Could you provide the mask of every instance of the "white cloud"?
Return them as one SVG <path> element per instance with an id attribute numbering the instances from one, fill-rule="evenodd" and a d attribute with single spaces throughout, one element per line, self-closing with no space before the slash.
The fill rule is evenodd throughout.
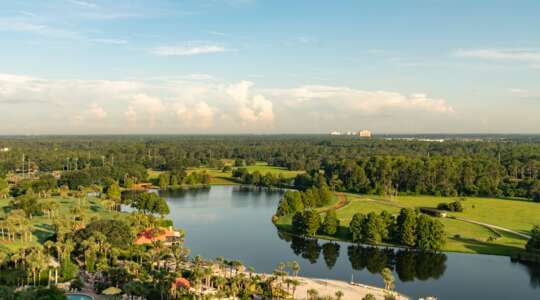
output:
<path id="1" fill-rule="evenodd" d="M 230 50 L 224 47 L 217 45 L 207 44 L 195 42 L 190 42 L 185 45 L 167 46 L 162 46 L 151 50 L 151 54 L 158 56 L 185 56 L 205 54 L 220 53 L 230 51 Z"/>
<path id="2" fill-rule="evenodd" d="M 182 103 L 178 103 L 175 105 L 176 113 L 177 118 L 187 127 L 202 128 L 208 128 L 212 127 L 216 110 L 216 108 L 211 107 L 205 101 L 201 101 L 197 103 L 192 107 L 189 107 Z"/>
<path id="3" fill-rule="evenodd" d="M 108 80 L 56 80 L 27 76 L 0 73 L 0 110 L 10 110 L 16 115 L 24 114 L 29 121 L 0 119 L 0 126 L 19 125 L 18 129 L 22 134 L 26 128 L 36 128 L 44 133 L 73 132 L 149 133 L 154 132 L 271 132 L 275 130 L 283 132 L 319 132 L 331 129 L 337 124 L 347 124 L 352 127 L 362 119 L 397 122 L 418 122 L 428 119 L 432 122 L 438 122 L 444 115 L 452 115 L 453 109 L 446 101 L 421 94 L 405 95 L 397 92 L 360 90 L 348 87 L 312 85 L 283 89 L 259 89 L 252 81 L 242 81 L 230 84 L 213 77 L 195 75 L 118 81 Z M 61 123 L 66 120 L 75 120 L 77 127 L 70 129 Z"/>
<path id="4" fill-rule="evenodd" d="M 488 48 L 486 49 L 462 49 L 458 50 L 454 53 L 457 57 L 474 59 L 491 60 L 509 61 L 532 62 L 540 62 L 540 50 L 536 49 L 502 49 Z"/>
<path id="5" fill-rule="evenodd" d="M 383 91 L 369 91 L 354 89 L 346 87 L 322 86 L 304 86 L 297 88 L 268 91 L 274 96 L 283 99 L 287 105 L 294 107 L 298 107 L 302 105 L 312 105 L 316 109 L 324 111 L 340 111 L 348 113 L 374 114 L 387 113 L 392 110 L 426 111 L 440 113 L 450 113 L 454 112 L 453 108 L 447 104 L 445 100 L 428 98 L 425 94 L 415 94 L 408 96 L 395 92 Z"/>
<path id="6" fill-rule="evenodd" d="M 272 102 L 266 99 L 263 95 L 259 94 L 251 95 L 250 90 L 254 85 L 252 82 L 246 81 L 239 82 L 241 83 L 230 85 L 225 92 L 232 98 L 235 103 L 235 108 L 237 115 L 244 124 L 262 121 L 263 122 L 272 122 L 274 118 Z"/>
<path id="7" fill-rule="evenodd" d="M 95 102 L 91 104 L 87 112 L 90 115 L 93 117 L 98 120 L 101 120 L 107 117 L 107 113 L 104 109 L 103 107 L 102 107 Z"/>
<path id="8" fill-rule="evenodd" d="M 160 98 L 151 96 L 144 94 L 135 94 L 132 98 L 127 109 L 124 114 L 129 121 L 135 122 L 143 118 L 146 120 L 148 125 L 152 127 L 155 126 L 160 114 L 166 110 L 166 108 L 164 104 Z"/>
<path id="9" fill-rule="evenodd" d="M 137 114 L 134 107 L 131 105 L 129 105 L 127 109 L 124 113 L 124 115 L 128 122 L 130 122 L 132 126 L 136 124 L 137 116 Z"/>
<path id="10" fill-rule="evenodd" d="M 107 113 L 104 108 L 95 102 L 94 102 L 90 104 L 86 110 L 79 114 L 77 114 L 73 117 L 78 126 L 79 125 L 83 124 L 85 122 L 91 122 L 100 121 L 106 118 L 107 117 Z"/>

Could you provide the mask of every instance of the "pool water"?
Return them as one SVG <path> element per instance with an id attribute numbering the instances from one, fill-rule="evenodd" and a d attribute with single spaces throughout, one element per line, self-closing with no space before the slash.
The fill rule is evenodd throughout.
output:
<path id="1" fill-rule="evenodd" d="M 80 294 L 69 294 L 71 295 L 66 295 L 68 300 L 93 300 L 93 297 L 91 297 L 86 295 Z"/>

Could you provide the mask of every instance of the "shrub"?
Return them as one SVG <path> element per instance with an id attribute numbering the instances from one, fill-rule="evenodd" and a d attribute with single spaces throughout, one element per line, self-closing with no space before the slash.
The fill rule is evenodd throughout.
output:
<path id="1" fill-rule="evenodd" d="M 463 212 L 464 209 L 462 203 L 461 205 L 461 201 L 454 201 L 456 202 L 446 203 L 442 203 L 438 204 L 437 209 L 442 210 L 453 212 Z"/>

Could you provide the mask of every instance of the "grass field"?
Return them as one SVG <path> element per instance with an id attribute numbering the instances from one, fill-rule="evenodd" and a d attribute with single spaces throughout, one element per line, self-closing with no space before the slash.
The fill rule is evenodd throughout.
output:
<path id="1" fill-rule="evenodd" d="M 463 199 L 464 213 L 453 212 L 447 213 L 451 216 L 461 217 L 504 227 L 526 234 L 528 234 L 534 225 L 540 225 L 540 203 L 524 200 L 513 200 L 489 198 L 459 197 L 410 196 L 401 196 L 395 201 L 384 201 L 382 197 L 372 196 L 367 197 L 348 195 L 351 198 L 381 200 L 384 202 L 388 202 L 405 207 L 418 207 L 422 206 L 435 208 L 440 202 L 452 202 L 458 200 Z"/>
<path id="2" fill-rule="evenodd" d="M 30 221 L 32 228 L 32 242 L 21 243 L 18 239 L 15 241 L 6 241 L 0 240 L 0 251 L 4 249 L 15 250 L 23 246 L 27 247 L 32 246 L 38 246 L 49 237 L 53 234 L 52 220 L 45 216 L 34 216 Z M 90 220 L 92 217 L 107 218 L 113 218 L 116 212 L 111 212 L 103 207 L 98 199 L 94 198 L 88 198 L 88 205 L 84 212 Z M 71 210 L 76 204 L 78 200 L 74 198 L 53 197 L 54 200 L 59 202 L 59 209 L 56 213 L 56 215 L 63 216 L 67 216 L 72 215 Z M 6 209 L 9 205 L 10 199 L 0 199 L 0 217 L 4 217 L 6 213 Z"/>
<path id="3" fill-rule="evenodd" d="M 223 172 L 219 169 L 204 167 L 198 168 L 191 168 L 187 170 L 188 173 L 193 172 L 207 172 L 210 177 L 210 185 L 231 185 L 238 184 L 232 176 L 232 172 Z M 266 163 L 262 162 L 259 162 L 254 165 L 244 167 L 251 173 L 257 171 L 263 175 L 270 173 L 276 176 L 282 174 L 286 178 L 292 179 L 297 175 L 303 173 L 303 171 L 291 171 L 281 167 L 270 166 Z M 163 171 L 148 170 L 150 180 L 156 180 Z M 234 163 L 231 161 L 224 161 L 225 164 L 229 164 Z"/>
<path id="4" fill-rule="evenodd" d="M 374 212 L 378 213 L 385 210 L 397 216 L 401 208 L 406 207 L 412 208 L 425 207 L 436 208 L 440 202 L 450 202 L 463 199 L 464 212 L 459 213 L 455 212 L 447 213 L 450 217 L 455 216 L 511 229 L 528 235 L 533 226 L 540 223 L 540 203 L 536 203 L 522 200 L 512 200 L 488 198 L 474 198 L 418 196 L 400 196 L 391 201 L 377 195 L 366 195 L 344 194 L 349 204 L 337 210 L 337 215 L 341 222 L 341 233 L 334 237 L 341 240 L 347 240 L 346 232 L 350 221 L 355 213 L 365 213 Z M 523 248 L 527 240 L 514 234 L 491 229 L 487 227 L 450 218 L 438 218 L 444 224 L 448 239 L 444 250 L 458 252 L 503 255 L 510 255 L 515 251 Z M 278 220 L 277 225 L 286 227 L 290 225 L 291 217 L 287 216 Z"/>

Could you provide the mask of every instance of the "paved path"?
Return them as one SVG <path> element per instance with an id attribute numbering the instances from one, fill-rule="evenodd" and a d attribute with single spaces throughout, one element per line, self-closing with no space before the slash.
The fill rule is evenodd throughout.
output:
<path id="1" fill-rule="evenodd" d="M 530 236 L 511 229 L 491 224 L 473 220 L 459 217 L 455 216 L 450 216 L 446 218 L 448 218 L 466 222 L 478 225 L 483 226 L 496 230 L 502 231 L 516 235 L 522 237 L 526 239 L 530 239 L 532 237 Z M 385 204 L 394 206 L 399 207 L 405 207 L 396 203 L 392 203 L 388 201 L 375 200 L 373 199 L 366 198 L 365 200 L 376 202 L 382 202 Z"/>
<path id="2" fill-rule="evenodd" d="M 528 239 L 532 238 L 530 236 L 516 231 L 511 229 L 506 228 L 495 225 L 490 224 L 472 220 L 453 216 L 451 218 L 462 221 L 479 225 L 491 228 L 497 230 L 502 231 L 516 235 L 524 238 Z"/>

